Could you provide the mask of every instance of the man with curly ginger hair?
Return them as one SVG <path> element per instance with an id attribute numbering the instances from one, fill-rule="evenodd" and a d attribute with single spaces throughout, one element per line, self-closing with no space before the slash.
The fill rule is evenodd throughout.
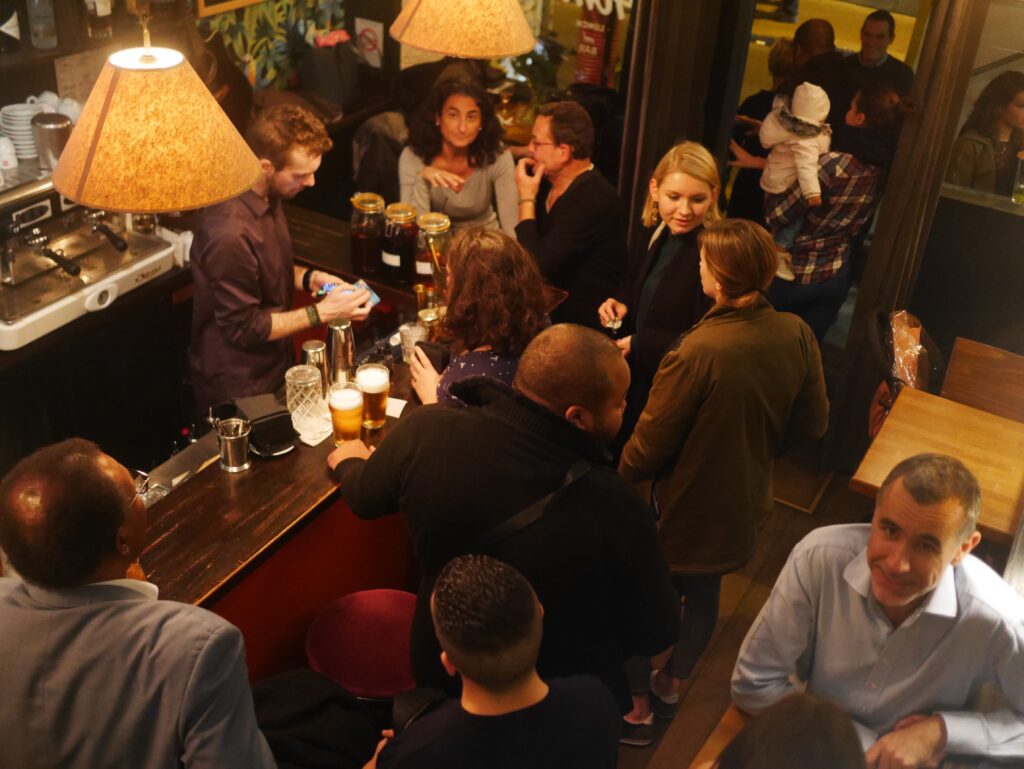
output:
<path id="1" fill-rule="evenodd" d="M 322 123 L 309 112 L 292 104 L 274 106 L 258 114 L 246 131 L 246 140 L 261 164 L 262 172 L 250 191 L 201 211 L 190 256 L 194 290 L 192 333 L 189 355 L 197 409 L 229 403 L 240 397 L 271 392 L 282 385 L 285 371 L 296 361 L 290 335 L 336 318 L 363 319 L 369 312 L 367 291 L 333 292 L 315 305 L 292 310 L 293 290 L 301 289 L 315 294 L 326 283 L 340 284 L 342 289 L 353 288 L 335 275 L 294 265 L 292 245 L 281 202 L 314 185 L 314 175 L 332 144 Z"/>
<path id="2" fill-rule="evenodd" d="M 429 601 L 436 575 L 451 558 L 471 552 L 491 554 L 519 570 L 533 586 L 545 608 L 545 631 L 537 665 L 542 678 L 592 673 L 611 689 L 624 713 L 632 706 L 623 661 L 633 655 L 653 656 L 667 649 L 676 639 L 679 606 L 659 544 L 653 513 L 631 486 L 609 467 L 605 446 L 619 431 L 630 371 L 613 341 L 602 333 L 571 324 L 559 324 L 537 334 L 521 355 L 512 388 L 484 377 L 456 382 L 452 389 L 465 406 L 425 405 L 399 420 L 371 456 L 361 441 L 344 442 L 328 459 L 346 501 L 357 516 L 370 519 L 402 511 L 411 533 L 422 576 L 412 634 L 413 671 L 419 684 L 447 688 L 451 680 L 439 664 L 440 649 L 430 620 Z M 512 531 L 493 532 L 536 503 L 541 515 Z"/>

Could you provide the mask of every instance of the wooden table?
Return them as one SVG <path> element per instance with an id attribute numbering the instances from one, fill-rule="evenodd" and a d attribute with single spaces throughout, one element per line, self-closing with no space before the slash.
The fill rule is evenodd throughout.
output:
<path id="1" fill-rule="evenodd" d="M 1008 419 L 912 388 L 904 388 L 850 483 L 852 489 L 870 496 L 875 495 L 888 473 L 899 461 L 921 453 L 942 453 L 958 458 L 975 474 L 981 487 L 982 505 L 979 527 L 987 537 L 1007 542 L 1013 539 L 1021 523 L 1022 491 L 1024 487 L 1024 423 Z"/>

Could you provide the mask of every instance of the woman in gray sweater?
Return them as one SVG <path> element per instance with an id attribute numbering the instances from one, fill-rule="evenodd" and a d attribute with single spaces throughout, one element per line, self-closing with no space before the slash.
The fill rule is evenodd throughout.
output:
<path id="1" fill-rule="evenodd" d="M 518 218 L 517 196 L 514 180 L 514 165 L 510 152 L 501 145 L 501 127 L 486 91 L 475 83 L 463 80 L 447 80 L 436 86 L 421 111 L 414 116 L 410 128 L 409 143 L 399 158 L 399 183 L 402 202 L 411 203 L 419 213 L 438 212 L 448 215 L 456 229 L 472 226 L 499 227 L 513 238 Z"/>

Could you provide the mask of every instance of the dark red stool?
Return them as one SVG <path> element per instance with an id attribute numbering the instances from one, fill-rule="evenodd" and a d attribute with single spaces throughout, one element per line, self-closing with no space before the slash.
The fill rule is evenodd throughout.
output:
<path id="1" fill-rule="evenodd" d="M 389 589 L 359 591 L 340 598 L 323 608 L 308 628 L 306 639 L 306 654 L 308 663 L 312 669 L 330 678 L 357 697 L 382 700 L 392 698 L 395 694 L 415 687 L 410 660 L 410 633 L 416 601 L 415 594 Z"/>

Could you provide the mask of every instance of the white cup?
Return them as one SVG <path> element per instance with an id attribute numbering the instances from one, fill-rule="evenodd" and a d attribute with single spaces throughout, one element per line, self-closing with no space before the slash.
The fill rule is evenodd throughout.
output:
<path id="1" fill-rule="evenodd" d="M 73 123 L 77 122 L 82 110 L 81 104 L 75 100 L 70 98 L 65 98 L 60 101 L 56 108 L 58 112 L 70 118 Z"/>
<path id="2" fill-rule="evenodd" d="M 60 101 L 60 97 L 54 92 L 46 90 L 37 96 L 30 96 L 26 99 L 26 103 L 31 104 L 39 103 L 47 105 L 55 109 Z"/>
<path id="3" fill-rule="evenodd" d="M 15 147 L 12 140 L 4 136 L 0 136 L 0 169 L 12 169 L 18 167 L 18 160 L 16 154 Z"/>

